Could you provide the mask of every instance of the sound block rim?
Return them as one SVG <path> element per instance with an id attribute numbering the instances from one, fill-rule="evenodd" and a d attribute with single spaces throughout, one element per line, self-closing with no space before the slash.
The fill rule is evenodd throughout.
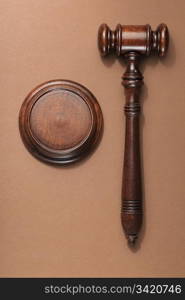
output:
<path id="1" fill-rule="evenodd" d="M 99 104 L 94 95 L 84 86 L 76 82 L 69 80 L 60 80 L 53 80 L 45 82 L 41 84 L 32 90 L 25 99 L 21 107 L 19 114 L 19 128 L 21 137 L 25 146 L 30 153 L 35 157 L 41 161 L 47 163 L 58 165 L 67 165 L 81 160 L 88 156 L 95 148 L 99 142 L 102 135 L 103 125 L 103 117 L 101 109 Z M 91 116 L 91 126 L 90 131 L 86 137 L 77 145 L 68 149 L 62 150 L 58 150 L 51 148 L 47 147 L 33 135 L 33 131 L 31 129 L 30 118 L 32 110 L 36 102 L 44 95 L 51 92 L 58 90 L 62 90 L 66 92 L 73 93 L 80 97 L 87 105 L 89 109 Z"/>

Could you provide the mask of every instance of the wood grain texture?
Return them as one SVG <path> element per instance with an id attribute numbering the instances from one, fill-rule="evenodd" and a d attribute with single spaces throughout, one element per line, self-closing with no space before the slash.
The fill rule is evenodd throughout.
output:
<path id="1" fill-rule="evenodd" d="M 20 110 L 19 121 L 20 132 L 25 145 L 32 154 L 41 160 L 46 162 L 58 164 L 68 164 L 79 160 L 89 154 L 94 149 L 101 137 L 103 121 L 102 113 L 99 105 L 92 93 L 83 86 L 71 81 L 63 80 L 57 80 L 45 83 L 33 90 L 26 98 Z"/>
<path id="2" fill-rule="evenodd" d="M 30 123 L 32 132 L 37 139 L 46 146 L 58 150 L 65 150 L 74 147 L 83 141 L 90 132 L 91 128 L 92 119 L 90 111 L 86 104 L 77 94 L 66 91 L 61 90 L 57 90 L 44 95 L 37 101 L 32 109 L 30 117 Z"/>
<path id="3" fill-rule="evenodd" d="M 143 206 L 142 201 L 142 181 L 141 170 L 140 147 L 140 103 L 139 99 L 140 95 L 141 87 L 143 83 L 143 77 L 138 66 L 139 58 L 143 56 L 148 56 L 155 52 L 161 57 L 165 55 L 168 48 L 169 38 L 168 29 L 165 24 L 160 24 L 154 32 L 152 30 L 150 25 L 122 25 L 118 24 L 115 30 L 111 30 L 106 24 L 102 24 L 99 28 L 98 35 L 98 44 L 99 50 L 102 56 L 115 52 L 117 56 L 123 56 L 127 64 L 127 68 L 123 76 L 123 81 L 122 83 L 125 89 L 126 100 L 125 109 L 126 122 L 125 143 L 122 190 L 122 199 L 121 220 L 124 231 L 130 245 L 134 245 L 140 231 L 142 223 Z"/>

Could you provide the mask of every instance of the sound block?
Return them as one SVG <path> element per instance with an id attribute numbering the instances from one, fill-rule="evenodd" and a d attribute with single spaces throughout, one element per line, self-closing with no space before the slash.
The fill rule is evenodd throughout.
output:
<path id="1" fill-rule="evenodd" d="M 95 147 L 98 143 L 102 134 L 103 120 L 101 109 L 94 95 L 85 87 L 75 82 L 67 80 L 54 80 L 42 84 L 31 91 L 24 101 L 20 110 L 19 119 L 19 126 L 22 139 L 26 147 L 32 155 L 44 162 L 63 165 L 69 164 L 80 160 L 88 155 Z"/>

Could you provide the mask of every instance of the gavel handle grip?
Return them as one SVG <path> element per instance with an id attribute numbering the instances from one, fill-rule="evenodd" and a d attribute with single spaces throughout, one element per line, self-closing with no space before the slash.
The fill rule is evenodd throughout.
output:
<path id="1" fill-rule="evenodd" d="M 122 210 L 121 214 L 122 220 L 122 225 L 128 240 L 132 244 L 134 243 L 137 237 L 141 227 L 142 221 L 142 188 L 141 177 L 140 154 L 139 131 L 139 115 L 134 115 L 132 116 L 127 116 L 126 119 L 125 149 L 124 159 L 123 178 L 122 203 Z"/>
<path id="2" fill-rule="evenodd" d="M 126 120 L 125 145 L 124 158 L 123 174 L 122 193 L 122 204 L 121 217 L 122 225 L 129 243 L 133 245 L 138 236 L 142 223 L 142 185 L 141 170 L 140 147 L 140 105 L 139 100 L 140 92 L 140 88 L 143 82 L 142 80 L 143 78 L 136 65 L 133 62 L 135 58 L 131 57 L 133 59 L 129 61 L 127 69 L 123 77 L 123 84 L 125 88 L 126 100 L 125 110 Z"/>

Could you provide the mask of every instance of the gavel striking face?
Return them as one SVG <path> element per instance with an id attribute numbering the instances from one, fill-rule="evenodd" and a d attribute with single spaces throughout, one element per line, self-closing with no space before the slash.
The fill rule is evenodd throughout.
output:
<path id="1" fill-rule="evenodd" d="M 130 245 L 134 245 L 141 227 L 142 223 L 143 208 L 142 205 L 142 184 L 141 171 L 140 148 L 140 131 L 139 127 L 140 103 L 139 99 L 140 89 L 143 83 L 143 77 L 138 67 L 138 61 L 140 57 L 147 56 L 153 53 L 157 53 L 158 56 L 163 57 L 167 52 L 169 40 L 168 27 L 164 24 L 160 24 L 155 32 L 152 30 L 150 25 L 123 25 L 118 24 L 115 31 L 111 31 L 109 27 L 105 24 L 102 24 L 99 29 L 98 36 L 98 45 L 101 55 L 104 56 L 115 52 L 117 56 L 123 56 L 127 62 L 127 68 L 122 78 L 123 82 L 122 83 L 125 88 L 126 102 L 125 108 L 126 122 L 125 143 L 122 190 L 122 202 L 121 217 L 122 225 L 129 243 Z"/>

